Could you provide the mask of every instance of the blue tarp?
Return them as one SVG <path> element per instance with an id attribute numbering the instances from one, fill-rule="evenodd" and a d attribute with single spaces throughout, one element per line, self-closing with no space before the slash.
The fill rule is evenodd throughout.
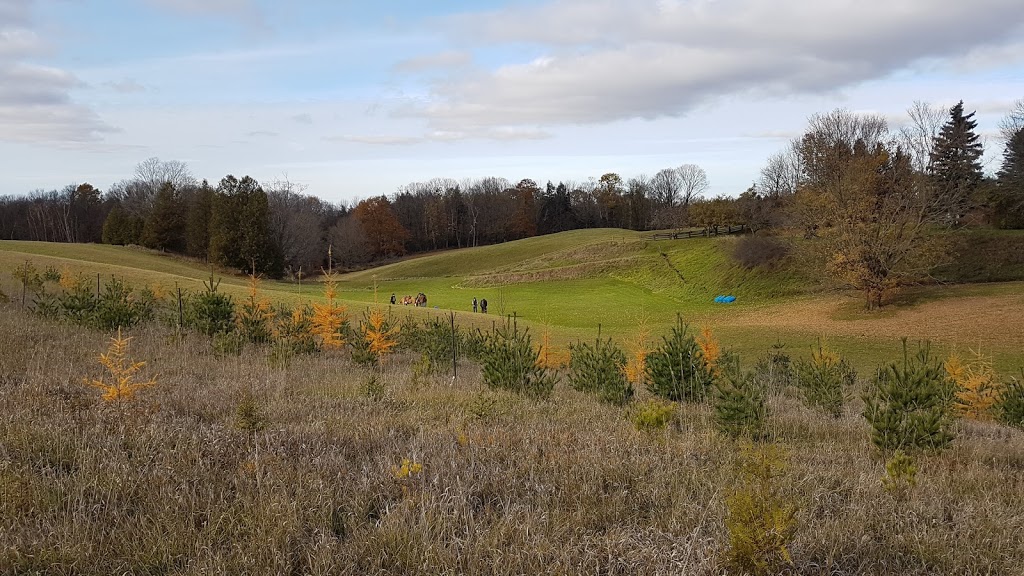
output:
<path id="1" fill-rule="evenodd" d="M 714 298 L 714 303 L 722 303 L 727 304 L 732 303 L 736 301 L 736 297 L 731 295 L 719 295 Z"/>

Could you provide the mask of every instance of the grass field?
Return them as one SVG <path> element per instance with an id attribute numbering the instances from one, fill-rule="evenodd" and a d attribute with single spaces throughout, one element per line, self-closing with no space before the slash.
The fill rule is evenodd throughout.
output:
<path id="1" fill-rule="evenodd" d="M 645 324 L 653 339 L 669 330 L 676 314 L 713 328 L 725 348 L 739 351 L 747 365 L 778 341 L 797 357 L 821 339 L 850 358 L 861 376 L 847 387 L 838 417 L 805 406 L 793 385 L 767 389 L 765 433 L 755 449 L 718 432 L 709 401 L 675 403 L 664 429 L 640 429 L 636 413 L 653 397 L 642 385 L 630 406 L 612 406 L 560 382 L 543 401 L 487 387 L 479 366 L 463 359 L 457 375 L 424 373 L 419 355 L 399 351 L 376 369 L 358 365 L 348 351 L 324 351 L 280 361 L 271 345 L 247 345 L 237 356 L 218 350 L 209 337 L 151 322 L 130 329 L 132 360 L 146 361 L 138 379 L 155 378 L 131 400 L 107 402 L 86 382 L 104 375 L 99 359 L 110 335 L 23 311 L 10 270 L 25 261 L 94 276 L 117 275 L 134 284 L 199 289 L 210 268 L 148 251 L 116 247 L 0 242 L 0 288 L 14 299 L 0 306 L 0 574 L 339 574 L 343 575 L 728 574 L 730 498 L 749 486 L 738 479 L 767 445 L 782 454 L 769 482 L 772 497 L 796 511 L 787 575 L 1019 574 L 1024 563 L 1024 431 L 992 422 L 958 419 L 950 426 L 957 436 L 946 451 L 915 453 L 916 484 L 891 490 L 882 485 L 887 461 L 871 443 L 861 398 L 878 365 L 900 354 L 900 337 L 932 339 L 940 350 L 975 348 L 992 355 L 1005 377 L 1024 364 L 1024 284 L 1013 282 L 916 288 L 880 312 L 865 312 L 857 295 L 825 290 L 797 266 L 745 271 L 730 256 L 734 238 L 651 243 L 633 232 L 580 231 L 502 245 L 428 255 L 341 277 L 342 293 L 353 310 L 390 296 L 426 292 L 434 309 L 397 308 L 396 313 L 425 315 L 456 309 L 460 325 L 488 326 L 505 312 L 562 343 L 603 333 L 626 341 Z M 321 297 L 321 285 L 265 281 L 261 290 L 272 301 L 298 303 Z M 215 271 L 227 292 L 242 298 L 247 279 Z M 490 300 L 490 315 L 468 312 L 473 296 Z M 722 292 L 738 296 L 734 306 L 711 303 Z"/>
<path id="2" fill-rule="evenodd" d="M 725 344 L 751 360 L 778 341 L 797 351 L 807 350 L 821 338 L 840 349 L 863 371 L 898 356 L 900 337 L 932 340 L 941 351 L 978 349 L 994 357 L 1001 370 L 1012 371 L 1024 363 L 1024 284 L 1017 282 L 931 286 L 908 291 L 896 303 L 879 312 L 864 312 L 858 295 L 824 289 L 812 273 L 791 262 L 773 269 L 744 269 L 730 256 L 736 237 L 651 242 L 638 232 L 607 229 L 576 231 L 484 247 L 431 254 L 340 277 L 340 295 L 354 310 L 396 296 L 428 294 L 428 309 L 394 308 L 397 314 L 425 315 L 437 310 L 456 310 L 460 325 L 488 327 L 502 315 L 514 314 L 536 334 L 547 333 L 554 342 L 561 344 L 602 334 L 623 340 L 635 337 L 638 325 L 645 325 L 653 338 L 668 331 L 679 313 L 687 322 L 710 326 L 722 335 Z M 246 279 L 202 264 L 140 249 L 105 246 L 0 241 L 0 270 L 10 270 L 28 258 L 39 267 L 65 267 L 86 274 L 115 275 L 135 284 L 199 290 L 212 273 L 223 280 L 221 289 L 241 299 L 245 293 Z M 319 284 L 267 281 L 261 285 L 270 301 L 294 304 L 321 297 Z M 961 266 L 955 273 L 976 279 L 981 273 L 1000 278 L 1018 278 L 1013 258 L 1000 253 Z M 964 240 L 987 254 L 994 253 L 999 242 L 1020 242 L 1024 235 L 986 232 Z M 490 315 L 471 313 L 472 298 L 488 299 Z M 729 306 L 712 302 L 718 294 L 736 295 L 737 302 Z M 1000 275 L 992 271 L 997 266 L 1009 267 Z M 8 292 L 16 292 L 8 277 Z"/>

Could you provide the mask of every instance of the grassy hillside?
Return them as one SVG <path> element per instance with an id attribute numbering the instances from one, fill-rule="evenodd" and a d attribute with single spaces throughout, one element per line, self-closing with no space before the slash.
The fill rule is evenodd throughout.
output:
<path id="1" fill-rule="evenodd" d="M 790 260 L 773 268 L 745 269 L 731 256 L 737 237 L 652 242 L 636 231 L 582 230 L 495 245 L 426 255 L 340 277 L 341 297 L 356 311 L 373 302 L 424 292 L 428 297 L 428 309 L 394 307 L 397 314 L 428 314 L 440 310 L 456 310 L 460 324 L 487 328 L 502 315 L 514 313 L 537 334 L 545 331 L 556 344 L 595 336 L 600 325 L 602 333 L 624 341 L 636 337 L 644 326 L 653 340 L 670 329 L 678 313 L 688 321 L 714 327 L 726 343 L 751 361 L 777 341 L 793 350 L 806 351 L 822 337 L 842 349 L 864 370 L 897 356 L 899 337 L 928 338 L 943 350 L 972 348 L 994 355 L 1000 368 L 1011 371 L 1024 360 L 1024 288 L 1018 283 L 923 287 L 906 293 L 896 304 L 874 314 L 862 312 L 859 296 L 825 290 L 816 279 Z M 8 272 L 28 258 L 39 267 L 69 268 L 73 273 L 115 275 L 135 284 L 199 290 L 211 273 L 209 266 L 150 251 L 123 247 L 0 241 L 0 271 Z M 1001 250 L 1007 243 L 1024 242 L 1024 234 L 976 231 L 957 235 L 956 245 L 979 255 L 946 269 L 947 279 L 1018 279 L 1024 264 L 1014 264 L 1024 250 Z M 317 283 L 263 282 L 262 289 L 273 302 L 300 303 L 321 297 L 322 291 Z M 213 270 L 223 280 L 221 289 L 240 298 L 245 294 L 245 277 Z M 472 298 L 488 299 L 490 315 L 471 313 Z M 737 302 L 729 306 L 712 302 L 718 294 L 736 295 Z M 0 273 L 0 288 L 15 292 L 9 274 Z"/>

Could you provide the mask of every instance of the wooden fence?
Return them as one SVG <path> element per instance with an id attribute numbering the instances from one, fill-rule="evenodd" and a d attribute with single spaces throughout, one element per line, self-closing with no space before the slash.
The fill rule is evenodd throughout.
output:
<path id="1" fill-rule="evenodd" d="M 744 225 L 737 225 L 739 226 L 717 227 L 709 229 L 656 233 L 646 237 L 652 240 L 669 240 L 684 239 L 700 237 L 711 237 L 721 235 L 728 235 L 746 232 L 748 228 Z"/>

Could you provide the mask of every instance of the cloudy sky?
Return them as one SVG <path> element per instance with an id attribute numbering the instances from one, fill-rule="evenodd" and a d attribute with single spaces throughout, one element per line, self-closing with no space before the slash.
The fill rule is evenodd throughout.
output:
<path id="1" fill-rule="evenodd" d="M 915 99 L 948 106 L 962 98 L 988 136 L 990 169 L 997 167 L 996 124 L 1014 100 L 1024 97 L 1024 11 L 1019 0 L 455 0 L 446 1 L 264 0 L 0 0 L 0 195 L 87 181 L 103 189 L 130 174 L 137 163 L 150 157 L 187 162 L 196 176 L 214 181 L 229 173 L 303 183 L 310 193 L 335 201 L 392 193 L 403 183 L 437 177 L 501 176 L 513 180 L 580 180 L 613 171 L 628 177 L 686 163 L 697 163 L 708 171 L 712 193 L 736 194 L 749 186 L 766 158 L 802 130 L 808 115 L 839 107 L 885 114 L 895 126 Z"/>

